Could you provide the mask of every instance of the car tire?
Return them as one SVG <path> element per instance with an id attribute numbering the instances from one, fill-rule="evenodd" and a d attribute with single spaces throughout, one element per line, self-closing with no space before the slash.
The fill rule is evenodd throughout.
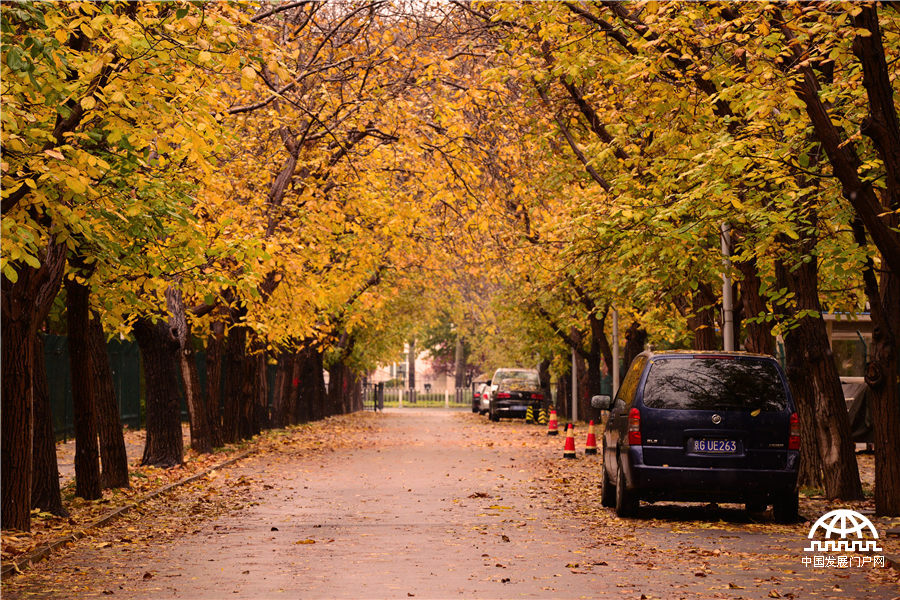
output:
<path id="1" fill-rule="evenodd" d="M 774 520 L 778 523 L 793 523 L 797 521 L 799 517 L 799 496 L 797 491 L 783 494 L 777 497 L 773 503 L 773 514 Z"/>
<path id="2" fill-rule="evenodd" d="M 489 417 L 490 421 L 497 422 L 499 422 L 500 418 L 498 414 L 494 412 L 492 404 L 489 410 Z"/>
<path id="3" fill-rule="evenodd" d="M 616 486 L 614 486 L 610 480 L 605 468 L 605 466 L 602 470 L 601 495 L 601 505 L 605 507 L 611 508 L 616 506 Z"/>
<path id="4" fill-rule="evenodd" d="M 617 480 L 615 492 L 615 510 L 618 517 L 625 518 L 636 516 L 639 501 L 636 493 L 627 489 L 624 471 L 620 463 L 618 466 Z"/>

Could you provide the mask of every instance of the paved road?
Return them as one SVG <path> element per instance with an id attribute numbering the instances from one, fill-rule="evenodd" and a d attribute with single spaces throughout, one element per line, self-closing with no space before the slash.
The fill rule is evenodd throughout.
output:
<path id="1" fill-rule="evenodd" d="M 290 455 L 254 457 L 220 476 L 244 484 L 242 509 L 199 521 L 183 530 L 162 522 L 156 543 L 121 544 L 121 530 L 105 543 L 99 537 L 24 576 L 21 584 L 3 590 L 8 597 L 216 598 L 860 598 L 884 599 L 900 595 L 896 589 L 869 583 L 861 570 L 842 572 L 804 569 L 800 563 L 803 534 L 746 527 L 740 515 L 674 507 L 644 510 L 649 520 L 622 522 L 605 509 L 586 514 L 583 499 L 573 500 L 552 487 L 566 484 L 565 471 L 546 472 L 550 460 L 558 463 L 562 439 L 548 439 L 541 430 L 510 422 L 495 424 L 466 413 L 405 409 L 373 417 L 378 427 L 352 449 L 305 460 Z M 185 510 L 185 520 L 203 500 L 194 498 Z M 219 490 L 224 495 L 236 492 L 233 486 Z"/>

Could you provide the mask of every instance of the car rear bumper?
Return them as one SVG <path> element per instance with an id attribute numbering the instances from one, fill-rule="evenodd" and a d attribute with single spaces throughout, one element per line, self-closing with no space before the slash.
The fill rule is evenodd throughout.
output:
<path id="1" fill-rule="evenodd" d="M 539 410 L 542 405 L 541 401 L 527 400 L 515 400 L 513 401 L 501 401 L 495 402 L 493 410 L 495 414 L 506 417 L 525 417 L 529 405 L 535 411 Z"/>
<path id="2" fill-rule="evenodd" d="M 635 461 L 627 461 L 623 466 L 629 488 L 634 489 L 641 498 L 646 500 L 723 501 L 743 502 L 748 499 L 769 499 L 782 494 L 789 493 L 796 489 L 798 474 L 798 453 L 790 451 L 786 469 L 718 468 L 704 468 L 673 466 L 648 466 Z"/>

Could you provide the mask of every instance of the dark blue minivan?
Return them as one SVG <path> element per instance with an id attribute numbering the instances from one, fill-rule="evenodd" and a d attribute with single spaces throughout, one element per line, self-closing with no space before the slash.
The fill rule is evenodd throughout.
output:
<path id="1" fill-rule="evenodd" d="M 749 511 L 762 511 L 772 504 L 774 518 L 780 522 L 796 521 L 798 508 L 799 421 L 786 379 L 778 362 L 770 356 L 738 352 L 671 351 L 642 353 L 632 362 L 614 401 L 608 396 L 594 396 L 592 405 L 610 412 L 603 437 L 602 505 L 614 506 L 619 517 L 634 516 L 640 500 L 710 501 L 744 503 Z"/>

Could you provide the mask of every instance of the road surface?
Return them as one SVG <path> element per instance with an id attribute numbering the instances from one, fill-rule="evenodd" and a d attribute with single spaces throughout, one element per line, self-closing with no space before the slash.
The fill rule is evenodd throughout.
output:
<path id="1" fill-rule="evenodd" d="M 643 519 L 624 521 L 599 506 L 598 487 L 589 478 L 599 465 L 594 456 L 562 461 L 562 438 L 548 438 L 542 428 L 509 421 L 496 424 L 466 412 L 406 409 L 361 417 L 372 425 L 351 449 L 307 455 L 288 452 L 253 456 L 205 481 L 152 504 L 4 584 L 3 598 L 342 598 L 882 598 L 900 596 L 895 586 L 870 580 L 865 569 L 811 569 L 800 562 L 806 540 L 804 526 L 782 527 L 767 521 L 752 523 L 740 512 L 693 506 L 643 508 Z"/>

